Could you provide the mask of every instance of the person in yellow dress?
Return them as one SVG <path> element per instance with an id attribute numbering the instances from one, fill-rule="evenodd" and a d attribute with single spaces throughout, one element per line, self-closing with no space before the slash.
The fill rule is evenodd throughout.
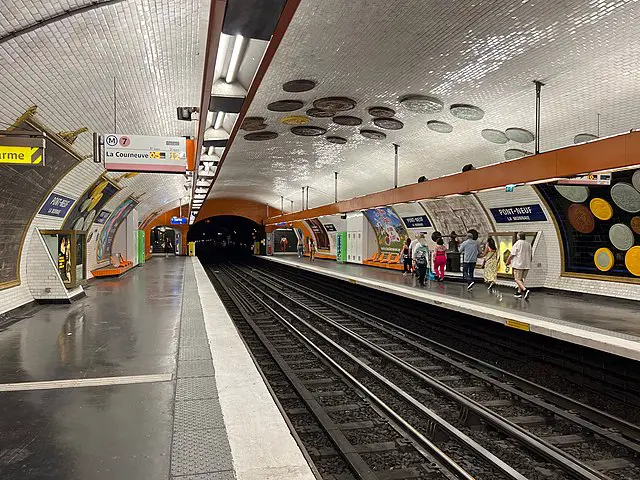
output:
<path id="1" fill-rule="evenodd" d="M 497 277 L 498 261 L 498 251 L 494 239 L 490 236 L 485 247 L 483 256 L 484 280 L 488 285 L 488 290 L 492 290 L 494 288 Z"/>

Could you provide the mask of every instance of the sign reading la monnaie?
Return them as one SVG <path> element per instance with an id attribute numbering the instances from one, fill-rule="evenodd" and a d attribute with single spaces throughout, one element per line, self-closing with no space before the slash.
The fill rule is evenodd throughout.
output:
<path id="1" fill-rule="evenodd" d="M 535 222 L 546 221 L 547 219 L 544 212 L 539 204 L 531 204 L 533 205 L 515 206 L 510 207 L 490 208 L 491 212 L 494 218 L 497 223 Z"/>

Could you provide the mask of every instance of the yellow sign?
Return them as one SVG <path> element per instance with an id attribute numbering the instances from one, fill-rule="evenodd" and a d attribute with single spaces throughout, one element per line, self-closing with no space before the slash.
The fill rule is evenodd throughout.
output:
<path id="1" fill-rule="evenodd" d="M 43 165 L 43 149 L 39 147 L 19 146 L 10 146 L 0 145 L 0 164 L 36 165 Z"/>
<path id="2" fill-rule="evenodd" d="M 515 320 L 507 319 L 505 323 L 505 325 L 509 327 L 526 331 L 530 331 L 530 325 L 527 323 Z"/>
<path id="3" fill-rule="evenodd" d="M 188 242 L 188 256 L 195 256 L 195 242 Z"/>

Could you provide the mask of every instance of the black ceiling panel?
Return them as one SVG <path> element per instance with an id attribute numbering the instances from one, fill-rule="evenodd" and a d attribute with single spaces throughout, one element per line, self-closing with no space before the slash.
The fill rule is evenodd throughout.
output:
<path id="1" fill-rule="evenodd" d="M 231 35 L 235 35 L 239 34 L 245 37 L 255 39 L 266 40 L 270 39 L 276 26 L 286 0 L 228 0 L 223 27 L 223 33 Z"/>

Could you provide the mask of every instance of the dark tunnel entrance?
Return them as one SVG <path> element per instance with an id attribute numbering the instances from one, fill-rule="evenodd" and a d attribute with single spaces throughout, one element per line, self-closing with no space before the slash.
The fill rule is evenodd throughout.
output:
<path id="1" fill-rule="evenodd" d="M 257 242 L 261 253 L 263 253 L 265 236 L 264 227 L 244 217 L 236 216 L 215 216 L 195 223 L 188 231 L 188 242 L 194 241 L 196 254 L 203 263 L 213 263 L 249 257 L 254 254 Z"/>

